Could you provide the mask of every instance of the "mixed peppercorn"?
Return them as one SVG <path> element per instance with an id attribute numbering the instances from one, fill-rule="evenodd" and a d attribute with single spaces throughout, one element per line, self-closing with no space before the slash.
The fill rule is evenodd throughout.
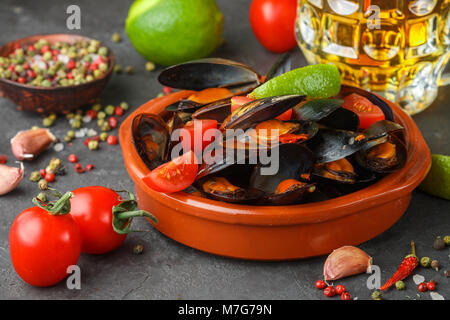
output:
<path id="1" fill-rule="evenodd" d="M 74 43 L 58 42 L 51 43 L 45 39 L 41 39 L 34 43 L 24 46 L 17 44 L 14 51 L 6 57 L 0 57 L 0 77 L 24 84 L 41 87 L 53 87 L 77 85 L 92 81 L 105 75 L 109 68 L 110 60 L 108 56 L 109 52 L 108 48 L 102 45 L 100 41 L 96 40 L 87 41 L 83 40 L 79 40 Z"/>

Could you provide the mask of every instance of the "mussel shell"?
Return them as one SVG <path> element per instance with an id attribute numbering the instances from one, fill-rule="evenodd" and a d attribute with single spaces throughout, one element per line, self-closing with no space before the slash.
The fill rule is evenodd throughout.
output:
<path id="1" fill-rule="evenodd" d="M 192 114 L 192 119 L 206 119 L 217 120 L 220 125 L 231 113 L 231 99 L 227 98 L 213 102 L 203 106 L 197 110 Z"/>
<path id="2" fill-rule="evenodd" d="M 265 165 L 259 164 L 254 167 L 250 180 L 250 186 L 263 191 L 269 194 L 273 193 L 279 184 L 283 181 L 289 179 L 294 179 L 299 180 L 301 174 L 310 172 L 314 163 L 314 157 L 311 151 L 302 145 L 292 144 L 288 144 L 279 146 L 278 172 L 273 175 L 263 175 L 261 171 L 264 168 L 269 166 L 270 164 Z"/>
<path id="3" fill-rule="evenodd" d="M 390 121 L 394 121 L 394 115 L 392 110 L 388 104 L 376 95 L 372 93 L 365 90 L 359 88 L 346 85 L 342 85 L 341 90 L 338 96 L 339 97 L 344 97 L 352 93 L 356 93 L 366 98 L 381 109 L 385 115 L 385 119 Z"/>
<path id="4" fill-rule="evenodd" d="M 256 201 L 260 199 L 264 196 L 264 192 L 251 188 L 245 188 L 239 187 L 241 188 L 239 193 L 213 193 L 207 192 L 202 189 L 202 194 L 206 196 L 215 200 L 232 203 L 243 203 L 252 202 Z"/>
<path id="5" fill-rule="evenodd" d="M 354 188 L 361 188 L 361 186 L 366 184 L 376 179 L 376 175 L 372 172 L 367 170 L 359 165 L 353 158 L 353 156 L 346 159 L 352 164 L 354 170 L 354 175 L 348 174 L 341 174 L 340 176 L 344 178 L 344 180 L 339 180 L 331 178 L 328 176 L 324 176 L 323 172 L 324 168 L 316 166 L 312 169 L 311 180 L 317 182 L 319 188 L 323 188 L 324 184 L 328 185 L 331 184 L 339 186 L 338 188 L 347 191 L 349 188 L 341 186 L 344 185 L 358 185 Z M 338 175 L 340 173 L 335 173 Z M 347 190 L 344 189 L 347 188 Z"/>
<path id="6" fill-rule="evenodd" d="M 285 53 L 280 56 L 277 59 L 270 69 L 266 76 L 265 82 L 266 82 L 273 78 L 283 74 L 291 70 L 291 57 L 290 53 Z"/>
<path id="7" fill-rule="evenodd" d="M 382 121 L 377 121 L 364 131 L 364 133 L 367 137 L 370 140 L 378 138 L 387 134 L 388 134 L 404 130 L 404 127 L 399 124 L 398 123 L 386 120 L 380 120 Z"/>
<path id="8" fill-rule="evenodd" d="M 364 146 L 359 152 L 355 154 L 355 158 L 358 164 L 362 167 L 373 172 L 384 174 L 393 172 L 403 167 L 407 160 L 407 150 L 405 145 L 397 136 L 389 134 L 389 135 L 368 141 Z M 384 142 L 388 142 L 393 143 L 396 147 L 396 156 L 397 162 L 394 166 L 386 167 L 376 167 L 370 164 L 366 157 L 366 153 L 372 148 L 379 144 Z"/>
<path id="9" fill-rule="evenodd" d="M 221 128 L 222 130 L 231 129 L 240 129 L 245 130 L 259 123 L 276 117 L 299 103 L 305 99 L 305 96 L 293 95 L 285 95 L 283 96 L 278 96 L 255 100 L 248 103 L 233 111 L 223 122 Z"/>
<path id="10" fill-rule="evenodd" d="M 356 132 L 339 130 L 325 129 L 320 129 L 318 133 L 310 140 L 308 142 L 308 146 L 311 150 L 316 158 L 316 163 L 324 163 L 339 160 L 359 151 L 364 145 L 367 139 L 366 138 L 356 141 L 355 138 L 361 134 Z"/>
<path id="11" fill-rule="evenodd" d="M 165 110 L 171 112 L 185 112 L 192 113 L 200 108 L 205 105 L 187 99 L 182 99 L 182 100 L 174 102 L 166 107 Z"/>
<path id="12" fill-rule="evenodd" d="M 170 132 L 165 121 L 159 116 L 154 114 L 144 113 L 136 116 L 132 122 L 132 140 L 139 155 L 146 165 L 152 170 L 167 161 L 168 154 L 168 147 L 170 139 Z M 154 142 L 156 149 L 149 148 L 148 143 L 149 141 Z"/>
<path id="13" fill-rule="evenodd" d="M 226 87 L 231 89 L 235 88 L 246 91 L 251 90 L 260 84 L 260 77 L 256 71 L 241 63 L 229 60 L 217 58 L 209 58 L 207 59 L 202 59 L 172 66 L 167 68 L 159 74 L 158 81 L 163 85 L 168 86 L 173 88 L 189 90 L 200 90 L 217 87 Z"/>
<path id="14" fill-rule="evenodd" d="M 305 195 L 310 193 L 308 190 L 311 188 L 315 188 L 314 184 L 310 184 L 308 183 L 299 188 L 297 188 L 291 191 L 287 191 L 279 194 L 270 194 L 266 196 L 262 199 L 263 202 L 274 205 L 287 205 L 297 203 L 301 201 Z"/>
<path id="15" fill-rule="evenodd" d="M 357 114 L 347 109 L 343 108 L 339 108 L 334 111 L 325 117 L 319 120 L 318 123 L 327 127 L 328 128 L 339 130 L 356 131 L 359 129 L 359 118 Z"/>
<path id="16" fill-rule="evenodd" d="M 179 116 L 179 113 L 175 112 L 172 116 L 167 123 L 167 126 L 169 130 L 169 136 L 172 137 L 172 133 L 176 130 L 184 127 L 184 123 L 183 119 Z M 171 138 L 168 144 L 167 155 L 167 159 L 171 155 L 172 149 L 181 141 L 172 141 L 172 139 Z"/>
<path id="17" fill-rule="evenodd" d="M 342 106 L 344 100 L 338 99 L 318 99 L 314 100 L 310 100 L 303 104 L 300 104 L 293 108 L 293 117 L 296 119 L 315 121 L 321 120 L 323 118 L 327 116 Z"/>

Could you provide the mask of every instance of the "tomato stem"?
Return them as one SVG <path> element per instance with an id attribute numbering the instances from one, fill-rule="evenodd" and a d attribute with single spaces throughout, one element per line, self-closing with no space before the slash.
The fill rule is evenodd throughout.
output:
<path id="1" fill-rule="evenodd" d="M 32 202 L 37 206 L 47 211 L 49 214 L 54 215 L 65 215 L 69 213 L 71 209 L 70 200 L 73 196 L 73 192 L 67 192 L 63 195 L 62 195 L 58 192 L 56 190 L 52 190 L 50 191 L 54 191 L 53 195 L 56 195 L 58 198 L 58 200 L 48 203 L 47 204 L 43 202 L 36 197 L 32 199 Z"/>

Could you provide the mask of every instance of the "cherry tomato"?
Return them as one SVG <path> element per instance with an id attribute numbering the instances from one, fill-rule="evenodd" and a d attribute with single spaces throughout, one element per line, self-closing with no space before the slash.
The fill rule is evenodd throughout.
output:
<path id="1" fill-rule="evenodd" d="M 186 124 L 183 128 L 188 136 L 183 137 L 182 133 L 180 137 L 184 152 L 191 150 L 195 151 L 197 153 L 204 150 L 214 139 L 215 131 L 210 131 L 211 135 L 208 133 L 205 137 L 205 133 L 209 130 L 213 130 L 217 129 L 218 122 L 215 120 L 200 120 L 194 119 Z M 197 139 L 197 146 L 195 143 Z M 199 148 L 201 145 L 201 151 Z"/>
<path id="2" fill-rule="evenodd" d="M 293 48 L 296 44 L 296 40 L 294 32 L 297 6 L 297 0 L 253 0 L 251 4 L 249 14 L 251 27 L 255 35 L 262 45 L 269 50 L 278 53 L 286 52 Z"/>
<path id="3" fill-rule="evenodd" d="M 360 124 L 360 129 L 367 129 L 371 125 L 376 122 L 385 119 L 385 115 L 381 109 L 366 98 L 360 95 L 354 93 L 345 97 L 343 107 L 357 114 L 359 118 Z"/>
<path id="4" fill-rule="evenodd" d="M 118 205 L 121 201 L 121 196 L 112 190 L 101 186 L 91 186 L 77 189 L 73 191 L 73 197 L 71 200 L 71 209 L 70 214 L 79 226 L 81 232 L 82 242 L 82 252 L 92 254 L 99 254 L 111 251 L 121 245 L 126 238 L 126 234 L 119 234 L 114 231 L 112 224 L 113 215 L 112 210 L 113 206 Z"/>
<path id="5" fill-rule="evenodd" d="M 325 288 L 324 291 L 325 296 L 330 297 L 336 296 L 335 295 L 336 293 L 334 288 L 332 287 L 334 286 L 329 286 Z"/>
<path id="6" fill-rule="evenodd" d="M 168 193 L 182 191 L 193 183 L 198 171 L 198 165 L 196 157 L 193 151 L 190 151 L 152 170 L 143 180 L 149 187 L 156 191 Z"/>
<path id="7" fill-rule="evenodd" d="M 322 280 L 318 280 L 317 282 L 316 280 L 315 286 L 319 289 L 324 289 L 326 287 L 326 283 Z"/>
<path id="8" fill-rule="evenodd" d="M 345 286 L 341 285 L 337 285 L 335 289 L 336 293 L 336 294 L 340 295 L 346 291 Z"/>
<path id="9" fill-rule="evenodd" d="M 254 100 L 254 99 L 244 96 L 235 96 L 231 98 L 231 112 L 232 112 L 243 105 L 250 102 Z M 284 121 L 290 120 L 292 116 L 292 109 L 289 109 L 277 117 L 276 118 L 276 119 Z"/>
<path id="10" fill-rule="evenodd" d="M 26 282 L 32 285 L 44 287 L 53 285 L 64 279 L 67 275 L 67 267 L 76 264 L 80 256 L 82 241 L 79 227 L 74 220 L 69 214 L 63 215 L 52 215 L 43 209 L 36 206 L 25 210 L 17 216 L 12 225 L 9 235 L 9 244 L 12 263 L 18 275 Z"/>

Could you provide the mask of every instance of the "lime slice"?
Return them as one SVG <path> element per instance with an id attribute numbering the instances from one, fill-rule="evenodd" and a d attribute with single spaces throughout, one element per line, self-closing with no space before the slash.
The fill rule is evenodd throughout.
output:
<path id="1" fill-rule="evenodd" d="M 290 94 L 305 95 L 311 98 L 325 98 L 333 96 L 339 93 L 341 85 L 340 74 L 336 66 L 329 64 L 316 64 L 292 70 L 286 73 L 271 79 L 255 89 L 248 96 L 256 99 L 282 95 L 292 95 Z"/>
<path id="2" fill-rule="evenodd" d="M 437 154 L 433 154 L 431 158 L 432 158 L 432 163 L 431 168 L 428 174 L 422 183 L 419 187 L 422 190 L 432 195 L 446 199 L 450 201 L 450 156 L 443 155 Z"/>

